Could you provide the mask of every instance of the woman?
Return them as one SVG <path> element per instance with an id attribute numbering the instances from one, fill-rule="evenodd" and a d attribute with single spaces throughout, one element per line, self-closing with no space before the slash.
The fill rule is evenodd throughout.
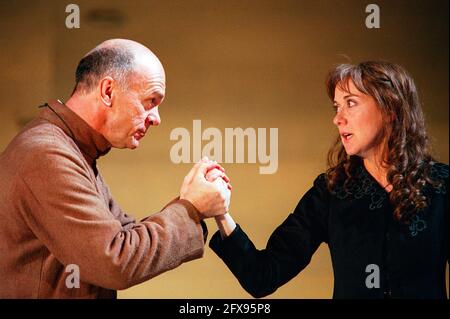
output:
<path id="1" fill-rule="evenodd" d="M 428 142 L 423 115 L 413 79 L 399 66 L 391 63 L 370 61 L 356 65 L 342 64 L 330 71 L 326 81 L 327 91 L 336 111 L 333 121 L 339 132 L 339 137 L 329 153 L 327 172 L 318 176 L 313 186 L 303 197 L 292 214 L 272 233 L 265 249 L 257 250 L 241 227 L 235 223 L 229 214 L 216 219 L 220 230 L 211 239 L 210 246 L 224 261 L 245 289 L 255 298 L 269 295 L 304 269 L 321 243 L 326 242 L 330 249 L 334 273 L 334 298 L 446 298 L 445 269 L 449 253 L 448 228 L 448 166 L 434 161 L 428 151 Z M 374 271 L 379 269 L 379 279 Z"/>

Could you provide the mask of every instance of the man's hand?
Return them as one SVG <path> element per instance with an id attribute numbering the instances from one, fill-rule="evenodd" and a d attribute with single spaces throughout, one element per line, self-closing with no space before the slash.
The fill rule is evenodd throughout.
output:
<path id="1" fill-rule="evenodd" d="M 228 177 L 223 173 L 224 169 L 215 162 L 211 161 L 205 157 L 195 165 L 184 179 L 180 192 L 180 199 L 185 199 L 191 202 L 198 210 L 202 219 L 225 214 L 228 210 L 230 199 L 230 194 L 231 184 L 229 187 L 225 179 L 229 181 Z M 209 171 L 213 177 L 217 176 L 214 182 L 210 182 L 206 180 L 206 175 Z M 219 173 L 217 171 L 221 172 L 226 179 L 218 178 Z"/>
<path id="2" fill-rule="evenodd" d="M 225 175 L 224 171 L 217 168 L 211 168 L 207 173 L 205 177 L 207 181 L 217 185 L 220 189 L 222 193 L 222 196 L 225 196 L 226 200 L 226 206 L 229 207 L 231 198 L 231 192 L 232 186 L 231 188 L 230 180 L 226 174 Z"/>

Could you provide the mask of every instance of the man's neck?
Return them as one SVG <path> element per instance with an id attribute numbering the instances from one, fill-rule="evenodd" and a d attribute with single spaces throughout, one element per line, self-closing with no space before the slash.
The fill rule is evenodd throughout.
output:
<path id="1" fill-rule="evenodd" d="M 100 113 L 98 108 L 94 101 L 90 95 L 81 95 L 76 93 L 69 98 L 69 100 L 64 104 L 87 123 L 93 129 L 100 133 L 104 122 L 103 117 Z"/>

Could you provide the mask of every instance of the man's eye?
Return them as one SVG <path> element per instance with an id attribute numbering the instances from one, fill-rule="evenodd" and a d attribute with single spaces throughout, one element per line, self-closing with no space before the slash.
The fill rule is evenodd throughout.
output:
<path id="1" fill-rule="evenodd" d="M 156 102 L 157 102 L 155 98 L 148 100 L 145 102 L 144 103 L 144 107 L 146 110 L 150 110 L 151 109 L 155 106 L 156 106 Z"/>
<path id="2" fill-rule="evenodd" d="M 158 101 L 156 98 L 152 98 L 149 103 L 150 107 L 155 107 L 157 105 Z"/>
<path id="3" fill-rule="evenodd" d="M 349 107 L 357 105 L 355 104 L 357 103 L 353 100 L 348 100 L 347 103 Z"/>

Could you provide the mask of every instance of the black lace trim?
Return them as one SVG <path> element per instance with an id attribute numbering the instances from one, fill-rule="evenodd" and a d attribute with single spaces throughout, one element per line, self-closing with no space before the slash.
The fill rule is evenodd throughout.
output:
<path id="1" fill-rule="evenodd" d="M 433 191 L 438 194 L 446 194 L 447 192 L 447 187 L 446 182 L 449 178 L 449 170 L 448 165 L 440 163 L 435 163 L 431 166 L 430 173 L 430 177 L 434 180 L 440 182 L 440 183 L 441 184 L 436 187 L 432 187 Z"/>
<path id="2" fill-rule="evenodd" d="M 427 223 L 424 216 L 423 211 L 420 211 L 413 216 L 412 217 L 410 223 L 408 227 L 410 232 L 411 237 L 416 237 L 419 233 L 427 228 Z"/>
<path id="3" fill-rule="evenodd" d="M 383 189 L 380 186 L 368 173 L 361 165 L 356 170 L 354 177 L 347 183 L 346 188 L 343 183 L 340 185 L 336 186 L 332 194 L 341 199 L 349 199 L 347 200 L 359 199 L 363 197 L 369 197 L 370 199 L 369 209 L 374 210 L 382 207 L 384 200 L 388 197 L 388 193 Z M 447 186 L 445 181 L 449 179 L 449 170 L 447 165 L 440 163 L 434 163 L 431 168 L 430 175 L 433 180 L 440 182 L 440 185 L 435 187 L 430 185 L 427 192 L 431 190 L 435 193 L 442 194 L 447 194 Z M 420 224 L 421 220 L 416 222 Z"/>
<path id="4" fill-rule="evenodd" d="M 345 188 L 343 184 L 335 187 L 333 193 L 337 198 L 342 199 L 359 199 L 365 197 L 369 197 L 370 199 L 369 209 L 374 210 L 382 207 L 384 201 L 387 197 L 387 194 L 374 180 L 365 170 L 363 167 L 358 167 L 355 174 L 354 178 L 350 179 Z"/>

